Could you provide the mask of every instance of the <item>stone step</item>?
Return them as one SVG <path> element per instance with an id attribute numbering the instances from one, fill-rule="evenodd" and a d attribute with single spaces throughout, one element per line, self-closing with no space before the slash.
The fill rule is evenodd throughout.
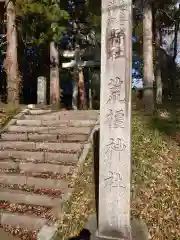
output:
<path id="1" fill-rule="evenodd" d="M 86 116 L 84 117 L 89 116 L 97 116 L 99 113 L 99 111 L 95 110 L 75 110 L 77 111 L 73 110 L 68 111 L 66 110 L 61 110 L 57 111 L 49 109 L 29 109 L 27 114 L 32 115 L 47 115 L 49 114 L 53 115 L 52 114 L 64 116 Z"/>
<path id="2" fill-rule="evenodd" d="M 60 206 L 60 205 L 66 198 L 67 193 L 66 193 L 60 198 L 37 194 L 25 192 L 24 191 L 16 190 L 1 188 L 0 191 L 0 201 L 6 201 L 13 204 L 19 204 L 32 205 L 48 207 L 54 208 L 55 207 Z"/>
<path id="3" fill-rule="evenodd" d="M 32 120 L 25 119 L 21 120 L 18 120 L 16 121 L 16 125 L 23 126 L 62 126 L 66 126 L 83 127 L 95 125 L 97 121 L 95 120 L 37 120 Z"/>
<path id="4" fill-rule="evenodd" d="M 38 120 L 36 119 L 43 120 L 97 120 L 99 115 L 99 112 L 97 111 L 85 111 L 85 114 L 84 111 L 60 111 L 58 112 L 54 112 L 50 114 L 42 115 L 30 115 L 28 114 L 24 115 L 24 118 L 27 119 Z"/>
<path id="5" fill-rule="evenodd" d="M 14 161 L 14 162 L 18 161 L 18 162 L 23 160 L 23 161 L 47 163 L 55 163 L 57 164 L 62 163 L 68 165 L 72 164 L 73 165 L 77 163 L 78 158 L 78 154 L 66 153 L 60 153 L 46 152 L 38 151 L 40 152 L 22 151 L 18 151 L 16 150 L 12 151 L 6 150 L 0 150 L 0 161 L 6 159 L 10 159 Z"/>
<path id="6" fill-rule="evenodd" d="M 80 128 L 74 127 L 47 127 L 29 126 L 21 126 L 11 125 L 11 127 L 10 125 L 6 131 L 10 132 L 23 133 L 40 133 L 63 134 L 91 134 L 89 133 L 93 130 L 92 129 L 91 127 L 78 127 Z"/>
<path id="7" fill-rule="evenodd" d="M 19 227 L 24 229 L 33 230 L 38 230 L 45 225 L 48 221 L 47 219 L 33 216 L 26 216 L 22 214 L 14 213 L 10 213 L 3 211 L 1 211 L 0 216 L 0 222 L 2 226 L 9 225 L 13 227 Z"/>
<path id="8" fill-rule="evenodd" d="M 52 121 L 74 121 L 72 120 L 79 121 L 87 121 L 89 120 L 94 121 L 92 120 L 97 120 L 98 117 L 97 116 L 85 117 L 80 115 L 74 116 L 66 116 L 62 115 L 62 116 L 60 115 L 52 114 L 50 115 L 24 115 L 24 119 L 29 120 L 35 120 Z"/>
<path id="9" fill-rule="evenodd" d="M 46 172 L 57 174 L 66 175 L 72 171 L 72 166 L 68 166 L 52 164 L 44 163 L 38 163 L 20 162 L 14 162 L 13 160 L 9 159 L 5 160 L 7 161 L 0 161 L 0 170 L 5 172 L 6 171 L 22 172 L 26 173 L 24 174 L 33 172 L 34 173 L 48 173 Z"/>
<path id="10" fill-rule="evenodd" d="M 35 141 L 35 142 L 38 141 L 63 142 L 61 141 L 68 142 L 84 142 L 88 140 L 88 134 L 54 134 L 28 133 L 20 133 L 10 132 L 6 132 L 1 134 L 1 138 L 2 140 L 15 141 L 28 141 L 26 140 Z"/>
<path id="11" fill-rule="evenodd" d="M 30 177 L 22 175 L 16 174 L 10 174 L 0 173 L 0 184 L 11 185 L 15 185 L 13 184 L 20 185 L 25 185 L 28 187 L 33 187 L 37 189 L 45 188 L 48 189 L 58 189 L 66 192 L 68 188 L 68 182 L 65 180 L 47 179 L 40 178 L 36 177 Z"/>
<path id="12" fill-rule="evenodd" d="M 39 142 L 21 141 L 10 141 L 12 142 L 6 141 L 0 141 L 0 148 L 1 150 L 6 149 L 20 150 L 39 151 L 39 150 L 52 151 L 68 153 L 68 152 L 79 153 L 81 152 L 83 145 L 79 143 L 57 143 L 43 142 Z"/>
<path id="13" fill-rule="evenodd" d="M 28 113 L 28 114 L 35 115 L 40 115 L 47 114 L 55 112 L 54 111 L 50 109 L 31 109 L 33 110 L 29 110 Z"/>

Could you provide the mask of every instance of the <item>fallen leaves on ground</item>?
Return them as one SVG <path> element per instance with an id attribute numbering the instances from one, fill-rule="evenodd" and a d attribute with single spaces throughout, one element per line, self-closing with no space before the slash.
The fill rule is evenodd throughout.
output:
<path id="1" fill-rule="evenodd" d="M 70 238 L 71 237 L 78 235 L 79 233 L 82 229 L 89 215 L 95 211 L 95 207 L 94 186 L 92 161 L 93 159 L 93 155 L 91 151 L 84 165 L 83 171 L 79 175 L 75 185 L 75 190 L 71 198 L 65 205 L 65 216 L 63 221 L 58 225 L 60 226 L 58 235 L 57 239 L 66 240 Z"/>
<path id="2" fill-rule="evenodd" d="M 152 240 L 176 240 L 180 239 L 180 165 L 180 149 L 176 141 L 171 138 L 171 136 L 165 135 L 163 131 L 160 131 L 146 119 L 141 116 L 134 116 L 133 127 L 133 176 L 132 213 L 135 217 L 144 219 L 147 224 Z"/>
<path id="3" fill-rule="evenodd" d="M 169 134 L 157 125 L 153 124 L 149 117 L 143 117 L 141 111 L 133 116 L 133 133 L 132 156 L 133 160 L 132 189 L 132 202 L 131 206 L 132 216 L 139 219 L 143 219 L 147 224 L 152 240 L 180 240 L 180 148 L 176 140 Z M 83 173 L 80 175 L 76 184 L 75 192 L 71 200 L 67 205 L 66 217 L 60 224 L 59 234 L 56 240 L 67 240 L 72 236 L 76 236 L 84 226 L 85 222 L 90 214 L 95 211 L 94 196 L 93 171 L 92 155 L 91 155 L 86 162 L 84 168 Z M 169 131 L 171 127 L 168 125 Z"/>
<path id="4" fill-rule="evenodd" d="M 11 119 L 13 115 L 17 113 L 21 108 L 21 106 L 15 106 L 11 104 L 4 104 L 0 102 L 0 128 L 2 128 L 7 122 L 7 121 Z"/>

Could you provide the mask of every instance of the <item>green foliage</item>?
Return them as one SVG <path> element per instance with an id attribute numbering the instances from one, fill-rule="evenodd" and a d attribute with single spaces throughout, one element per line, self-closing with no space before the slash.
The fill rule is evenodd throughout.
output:
<path id="1" fill-rule="evenodd" d="M 68 12 L 63 9 L 59 8 L 59 0 L 40 0 L 42 1 L 34 0 L 16 0 L 16 6 L 18 29 L 22 38 L 23 42 L 26 44 L 32 44 L 39 45 L 52 40 L 58 42 L 61 36 L 63 31 L 66 29 L 67 23 L 69 16 Z"/>

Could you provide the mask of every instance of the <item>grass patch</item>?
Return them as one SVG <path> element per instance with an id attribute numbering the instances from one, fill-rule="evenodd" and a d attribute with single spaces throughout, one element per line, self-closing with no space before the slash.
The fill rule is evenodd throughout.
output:
<path id="1" fill-rule="evenodd" d="M 23 107 L 23 105 L 15 106 L 11 104 L 6 104 L 0 103 L 0 129 L 3 128 L 12 117 L 20 112 Z"/>
<path id="2" fill-rule="evenodd" d="M 161 126 L 161 119 L 157 119 L 157 115 L 153 120 L 148 117 L 144 117 L 142 113 L 139 112 L 133 115 L 133 120 L 132 124 L 133 130 L 132 160 L 133 164 L 132 169 L 132 202 L 131 206 L 132 216 L 139 219 L 143 219 L 147 225 L 151 236 L 153 240 L 180 240 L 180 148 L 176 140 L 171 136 L 171 127 L 174 132 L 174 125 L 168 121 L 168 131 L 165 131 L 166 125 L 164 120 Z M 79 177 L 76 186 L 75 192 L 71 200 L 67 205 L 68 209 L 67 215 L 64 221 L 60 226 L 58 239 L 66 240 L 72 236 L 77 235 L 84 225 L 88 216 L 95 211 L 93 171 L 92 153 L 84 165 L 84 170 Z"/>

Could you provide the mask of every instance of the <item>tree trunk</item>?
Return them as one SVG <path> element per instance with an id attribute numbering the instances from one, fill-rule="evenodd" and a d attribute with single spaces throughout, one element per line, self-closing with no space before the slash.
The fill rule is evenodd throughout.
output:
<path id="1" fill-rule="evenodd" d="M 162 104 L 162 92 L 163 92 L 162 88 L 163 88 L 161 72 L 160 55 L 160 49 L 161 45 L 160 38 L 161 40 L 160 35 L 161 35 L 160 31 L 161 31 L 158 24 L 157 24 L 156 28 L 155 32 L 156 31 L 155 39 L 156 53 L 156 70 L 155 74 L 156 86 L 156 103 L 158 104 Z"/>
<path id="2" fill-rule="evenodd" d="M 84 76 L 82 68 L 80 71 L 79 69 L 79 84 L 78 82 L 79 91 L 80 107 L 80 109 L 84 110 L 86 107 L 86 96 L 85 89 Z"/>
<path id="3" fill-rule="evenodd" d="M 91 68 L 89 68 L 89 75 L 88 73 L 89 79 L 89 109 L 92 109 L 92 79 Z"/>
<path id="4" fill-rule="evenodd" d="M 50 80 L 50 104 L 55 107 L 58 108 L 60 107 L 60 88 L 59 71 L 59 55 L 58 50 L 55 44 L 55 42 L 51 42 L 50 45 Z"/>
<path id="5" fill-rule="evenodd" d="M 72 109 L 74 110 L 78 110 L 78 73 L 76 67 L 74 70 L 73 88 L 72 99 Z"/>
<path id="6" fill-rule="evenodd" d="M 151 4 L 146 3 L 144 7 L 143 29 L 143 49 L 144 69 L 144 80 L 143 78 L 144 84 L 144 101 L 145 107 L 147 114 L 152 114 L 154 109 L 154 104 L 153 85 L 154 80 L 153 63 L 153 51 L 152 42 L 153 38 L 152 29 L 152 11 Z"/>
<path id="7" fill-rule="evenodd" d="M 74 73 L 73 86 L 72 101 L 72 108 L 73 110 L 77 110 L 78 108 L 78 84 L 79 74 L 78 63 L 80 59 L 80 50 L 78 45 L 76 45 L 75 52 L 75 58 L 76 64 L 74 68 Z"/>
<path id="8" fill-rule="evenodd" d="M 18 70 L 17 49 L 17 33 L 15 19 L 16 19 L 15 8 L 13 1 L 7 1 L 6 5 L 7 17 L 7 47 L 6 58 L 4 62 L 4 66 L 7 76 L 7 102 L 11 104 L 15 105 L 19 104 L 20 82 L 20 78 Z"/>

